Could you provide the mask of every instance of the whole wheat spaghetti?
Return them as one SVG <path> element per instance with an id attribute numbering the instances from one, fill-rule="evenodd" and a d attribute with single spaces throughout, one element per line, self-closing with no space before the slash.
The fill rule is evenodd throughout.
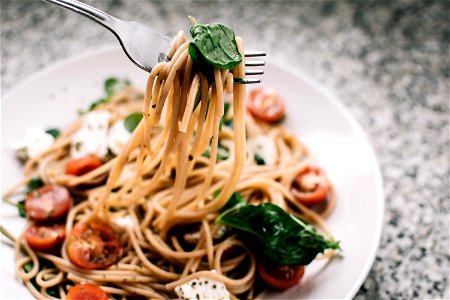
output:
<path id="1" fill-rule="evenodd" d="M 111 114 L 109 123 L 122 119 L 131 112 L 142 111 L 143 117 L 122 152 L 96 169 L 81 176 L 66 175 L 65 167 L 70 158 L 70 145 L 73 134 L 80 128 L 83 116 L 77 120 L 59 137 L 51 148 L 25 164 L 23 181 L 6 193 L 5 197 L 19 190 L 30 178 L 38 176 L 46 183 L 63 185 L 70 190 L 75 202 L 66 219 L 66 232 L 70 233 L 75 225 L 96 216 L 105 220 L 120 229 L 124 249 L 119 261 L 105 269 L 87 270 L 74 265 L 68 257 L 67 242 L 63 244 L 61 251 L 53 253 L 34 251 L 21 235 L 16 244 L 16 273 L 37 299 L 65 298 L 70 287 L 79 282 L 95 283 L 110 295 L 125 298 L 131 295 L 154 299 L 175 298 L 174 288 L 195 278 L 210 278 L 223 282 L 233 297 L 244 294 L 248 299 L 256 296 L 262 290 L 255 290 L 255 254 L 233 234 L 228 234 L 222 225 L 215 222 L 219 212 L 234 192 L 239 192 L 252 204 L 271 202 L 291 213 L 318 225 L 326 235 L 330 235 L 324 220 L 334 207 L 334 197 L 332 191 L 325 209 L 318 213 L 295 200 L 289 188 L 296 175 L 315 160 L 303 144 L 279 125 L 266 125 L 245 112 L 245 85 L 233 83 L 233 78 L 244 78 L 244 63 L 231 70 L 214 69 L 212 81 L 196 69 L 188 52 L 189 41 L 182 31 L 173 40 L 168 56 L 170 60 L 162 62 L 153 69 L 149 76 L 145 93 L 129 87 L 114 95 L 110 101 L 97 107 L 96 111 L 108 110 Z M 253 149 L 245 147 L 247 140 L 261 135 L 269 137 L 275 146 L 275 156 L 271 165 L 259 165 L 255 163 Z M 233 120 L 233 127 L 223 126 L 220 121 L 225 117 Z M 223 148 L 227 150 L 228 157 L 218 159 Z M 243 53 L 242 40 L 237 38 L 238 50 Z M 232 108 L 224 115 L 225 102 Z"/>

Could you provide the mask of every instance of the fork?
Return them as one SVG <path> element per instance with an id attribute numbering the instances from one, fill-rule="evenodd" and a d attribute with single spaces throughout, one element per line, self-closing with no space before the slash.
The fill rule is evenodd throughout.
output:
<path id="1" fill-rule="evenodd" d="M 76 0 L 42 0 L 63 7 L 83 15 L 100 24 L 105 27 L 113 33 L 119 41 L 122 48 L 130 60 L 143 70 L 150 72 L 157 63 L 167 59 L 166 53 L 169 49 L 170 43 L 172 39 L 157 32 L 151 28 L 140 23 L 125 21 L 112 16 L 98 9 Z M 235 83 L 249 84 L 256 83 L 260 83 L 262 79 L 254 78 L 235 78 Z M 265 52 L 259 51 L 244 51 L 245 58 L 266 56 Z M 245 67 L 265 66 L 265 62 L 257 60 L 245 60 Z M 249 76 L 254 75 L 260 75 L 264 74 L 264 70 L 260 69 L 246 69 L 245 74 Z"/>

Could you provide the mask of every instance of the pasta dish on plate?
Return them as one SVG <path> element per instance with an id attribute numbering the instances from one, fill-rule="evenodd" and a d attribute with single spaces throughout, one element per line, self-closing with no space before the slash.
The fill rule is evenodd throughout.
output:
<path id="1" fill-rule="evenodd" d="M 149 75 L 145 93 L 131 86 L 129 82 L 112 78 L 105 82 L 106 96 L 96 102 L 64 131 L 33 128 L 14 146 L 24 163 L 24 179 L 4 194 L 5 201 L 13 203 L 27 219 L 28 227 L 15 243 L 16 274 L 36 298 L 79 299 L 139 298 L 162 299 L 249 299 L 261 297 L 266 289 L 284 290 L 298 284 L 308 264 L 315 259 L 330 258 L 339 247 L 326 225 L 325 219 L 332 211 L 335 201 L 332 185 L 305 145 L 281 126 L 286 106 L 275 89 L 268 87 L 254 89 L 247 97 L 245 86 L 234 81 L 245 76 L 242 40 L 222 24 L 195 25 L 191 29 L 192 41 L 181 31 L 172 41 L 167 60 L 156 65 Z M 25 197 L 24 201 L 14 202 L 18 194 Z"/>

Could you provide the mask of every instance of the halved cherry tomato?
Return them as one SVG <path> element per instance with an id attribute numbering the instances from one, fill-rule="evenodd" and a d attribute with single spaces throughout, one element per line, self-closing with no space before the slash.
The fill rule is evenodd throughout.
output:
<path id="1" fill-rule="evenodd" d="M 262 264 L 258 263 L 257 269 L 260 276 L 268 285 L 276 289 L 286 289 L 296 285 L 299 283 L 304 274 L 305 269 L 303 265 L 289 266 L 291 265 L 285 265 L 268 268 Z"/>
<path id="2" fill-rule="evenodd" d="M 81 283 L 72 287 L 69 291 L 66 297 L 67 300 L 88 300 L 86 299 L 93 300 L 108 300 L 109 298 L 106 292 L 104 291 L 98 286 L 94 284 L 86 283 Z"/>
<path id="3" fill-rule="evenodd" d="M 25 233 L 25 237 L 29 246 L 35 250 L 42 251 L 46 251 L 54 249 L 62 244 L 65 238 L 65 224 L 40 225 L 34 224 L 28 227 Z"/>
<path id="4" fill-rule="evenodd" d="M 265 87 L 265 88 L 253 90 L 250 94 L 247 103 L 247 107 L 250 113 L 255 117 L 263 121 L 270 123 L 280 121 L 284 117 L 285 113 L 285 106 L 284 102 L 273 88 Z"/>
<path id="5" fill-rule="evenodd" d="M 330 184 L 324 172 L 321 168 L 313 166 L 309 166 L 304 169 L 297 175 L 292 183 L 291 188 L 291 192 L 296 199 L 300 202 L 306 205 L 311 205 L 319 203 L 325 201 L 327 197 L 330 186 Z"/>
<path id="6" fill-rule="evenodd" d="M 123 250 L 120 240 L 120 236 L 118 232 L 105 223 L 99 220 L 94 220 L 83 223 L 76 224 L 69 236 L 68 243 L 68 255 L 70 260 L 76 265 L 85 269 L 103 269 L 113 264 L 121 257 Z"/>
<path id="7" fill-rule="evenodd" d="M 67 163 L 66 168 L 66 174 L 72 175 L 79 176 L 83 175 L 99 167 L 103 164 L 102 160 L 97 157 L 93 155 L 89 155 L 87 156 L 73 160 Z"/>
<path id="8" fill-rule="evenodd" d="M 25 203 L 25 210 L 30 218 L 36 221 L 44 221 L 57 219 L 66 215 L 70 208 L 72 200 L 68 191 L 64 186 L 50 184 L 42 187 L 28 194 Z"/>

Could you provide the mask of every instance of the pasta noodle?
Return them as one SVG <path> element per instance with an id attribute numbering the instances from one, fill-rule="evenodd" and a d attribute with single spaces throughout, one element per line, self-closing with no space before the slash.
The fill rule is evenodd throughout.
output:
<path id="1" fill-rule="evenodd" d="M 47 183 L 54 183 L 68 187 L 77 200 L 66 218 L 66 233 L 71 232 L 75 224 L 88 220 L 94 216 L 115 224 L 121 231 L 125 251 L 118 262 L 102 270 L 87 270 L 74 265 L 68 257 L 66 241 L 60 253 L 46 253 L 32 250 L 21 235 L 16 244 L 16 273 L 36 298 L 64 298 L 71 285 L 81 282 L 97 283 L 104 291 L 120 299 L 134 294 L 153 299 L 173 298 L 175 287 L 199 277 L 215 279 L 224 283 L 233 296 L 247 293 L 247 297 L 256 297 L 260 291 L 254 290 L 255 272 L 255 256 L 236 236 L 223 234 L 224 226 L 215 222 L 219 212 L 234 192 L 238 191 L 253 204 L 271 202 L 292 213 L 320 226 L 326 235 L 330 235 L 324 220 L 334 206 L 334 196 L 329 198 L 326 209 L 319 213 L 296 201 L 289 190 L 289 186 L 298 172 L 315 160 L 306 147 L 280 125 L 266 125 L 245 112 L 245 84 L 233 84 L 233 78 L 244 78 L 244 63 L 231 70 L 214 69 L 214 79 L 212 83 L 201 73 L 196 70 L 188 53 L 189 40 L 182 31 L 173 40 L 168 55 L 170 61 L 161 62 L 150 73 L 145 94 L 131 87 L 125 89 L 97 108 L 111 112 L 110 123 L 124 118 L 128 113 L 141 110 L 144 116 L 122 152 L 98 168 L 81 176 L 65 175 L 65 167 L 68 161 L 71 137 L 81 127 L 82 119 L 77 120 L 60 136 L 52 147 L 26 163 L 24 180 L 4 195 L 11 195 L 34 176 L 39 176 Z M 246 147 L 246 140 L 257 135 L 269 136 L 275 145 L 276 153 L 273 165 L 256 165 L 253 159 L 252 149 Z M 228 117 L 233 117 L 233 128 L 221 125 L 226 101 L 232 106 L 232 112 L 227 112 Z M 228 148 L 229 159 L 218 160 L 219 147 Z M 243 53 L 242 41 L 237 37 L 239 51 Z M 32 263 L 32 268 L 27 271 L 25 265 Z M 209 150 L 209 157 L 204 156 L 205 150 Z M 37 283 L 41 288 L 36 288 L 33 283 Z"/>

